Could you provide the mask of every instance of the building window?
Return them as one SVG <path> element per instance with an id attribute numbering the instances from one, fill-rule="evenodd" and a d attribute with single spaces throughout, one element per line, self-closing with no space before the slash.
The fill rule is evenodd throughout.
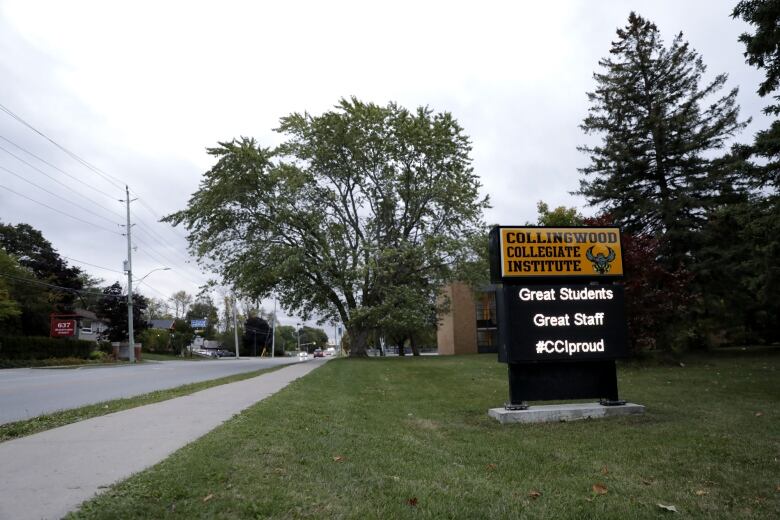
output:
<path id="1" fill-rule="evenodd" d="M 495 292 L 491 291 L 481 292 L 477 297 L 476 306 L 476 312 L 477 328 L 497 327 L 496 312 L 496 299 Z"/>
<path id="2" fill-rule="evenodd" d="M 477 347 L 478 353 L 493 353 L 497 352 L 497 329 L 477 329 Z"/>
<path id="3" fill-rule="evenodd" d="M 82 321 L 81 319 L 81 332 L 86 334 L 90 334 L 93 332 L 92 325 L 92 320 L 87 319 L 83 319 Z"/>

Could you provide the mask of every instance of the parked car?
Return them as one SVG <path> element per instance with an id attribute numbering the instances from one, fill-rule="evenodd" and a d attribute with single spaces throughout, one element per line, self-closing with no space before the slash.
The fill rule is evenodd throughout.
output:
<path id="1" fill-rule="evenodd" d="M 235 357 L 235 352 L 229 350 L 223 349 L 217 349 L 216 353 L 218 357 Z"/>
<path id="2" fill-rule="evenodd" d="M 324 357 L 324 352 L 319 348 L 317 348 L 314 350 L 313 357 L 317 358 L 318 357 Z"/>
<path id="3" fill-rule="evenodd" d="M 327 356 L 331 356 L 335 355 L 336 351 L 337 350 L 333 347 L 330 347 L 325 350 L 325 355 Z"/>

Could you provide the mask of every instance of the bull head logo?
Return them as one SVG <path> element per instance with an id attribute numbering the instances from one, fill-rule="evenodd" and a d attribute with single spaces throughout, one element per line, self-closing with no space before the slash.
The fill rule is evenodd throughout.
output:
<path id="1" fill-rule="evenodd" d="M 616 257 L 615 251 L 607 246 L 608 253 L 606 256 L 600 252 L 594 256 L 593 251 L 593 245 L 586 252 L 586 258 L 592 263 L 593 267 L 597 273 L 602 274 L 608 273 L 611 267 L 611 263 Z"/>

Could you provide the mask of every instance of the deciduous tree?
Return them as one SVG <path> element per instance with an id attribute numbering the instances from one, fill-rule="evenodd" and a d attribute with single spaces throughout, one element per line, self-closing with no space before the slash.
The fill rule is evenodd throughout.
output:
<path id="1" fill-rule="evenodd" d="M 103 290 L 104 297 L 98 302 L 96 315 L 110 323 L 106 332 L 110 341 L 128 341 L 128 298 L 118 281 L 113 284 Z M 143 316 L 146 305 L 146 298 L 138 293 L 133 293 L 133 322 L 134 334 L 139 334 L 147 327 Z"/>
<path id="2" fill-rule="evenodd" d="M 480 183 L 471 166 L 469 139 L 452 115 L 421 108 L 411 112 L 393 103 L 381 106 L 352 99 L 319 116 L 295 113 L 281 119 L 279 130 L 287 139 L 278 149 L 263 148 L 253 139 L 244 138 L 222 143 L 208 151 L 218 161 L 205 175 L 198 191 L 190 199 L 188 208 L 165 218 L 169 222 L 186 225 L 194 252 L 218 269 L 226 282 L 253 299 L 275 292 L 289 311 L 307 318 L 315 312 L 321 319 L 343 322 L 351 338 L 351 356 L 366 356 L 366 341 L 388 303 L 386 293 L 395 283 L 408 284 L 405 271 L 426 282 L 426 291 L 452 278 L 456 264 L 472 255 L 467 242 L 474 234 L 483 232 L 481 215 L 488 202 L 479 196 Z"/>

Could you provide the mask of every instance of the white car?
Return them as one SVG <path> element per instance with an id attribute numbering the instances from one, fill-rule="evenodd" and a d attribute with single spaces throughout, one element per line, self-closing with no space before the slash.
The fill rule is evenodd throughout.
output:
<path id="1" fill-rule="evenodd" d="M 298 357 L 300 359 L 308 359 L 308 354 L 309 353 L 301 351 L 303 352 L 299 352 Z"/>
<path id="2" fill-rule="evenodd" d="M 330 347 L 325 350 L 325 355 L 327 356 L 331 356 L 335 355 L 336 351 L 334 347 Z"/>

